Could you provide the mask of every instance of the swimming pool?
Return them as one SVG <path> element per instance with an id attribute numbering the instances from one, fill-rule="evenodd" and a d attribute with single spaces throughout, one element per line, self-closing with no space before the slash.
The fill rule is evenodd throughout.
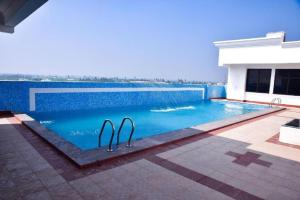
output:
<path id="1" fill-rule="evenodd" d="M 102 124 L 105 119 L 111 119 L 114 123 L 117 131 L 124 116 L 129 116 L 134 120 L 136 128 L 133 137 L 133 141 L 151 136 L 165 133 L 171 131 L 219 120 L 260 110 L 266 109 L 266 106 L 233 102 L 204 100 L 193 104 L 184 104 L 170 107 L 166 106 L 128 107 L 122 107 L 96 110 L 69 111 L 57 112 L 29 113 L 29 115 L 46 127 L 54 132 L 66 140 L 72 143 L 83 150 L 87 150 L 97 148 L 98 142 L 98 137 Z M 120 135 L 120 142 L 127 142 L 131 128 L 130 123 L 125 123 L 122 131 Z M 107 126 L 104 131 L 102 141 L 102 145 L 108 145 L 111 134 L 111 129 Z M 113 144 L 116 144 L 116 135 L 115 135 Z"/>

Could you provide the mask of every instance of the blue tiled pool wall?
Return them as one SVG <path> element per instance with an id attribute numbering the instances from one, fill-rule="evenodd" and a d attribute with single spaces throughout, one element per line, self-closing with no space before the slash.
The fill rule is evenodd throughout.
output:
<path id="1" fill-rule="evenodd" d="M 92 109 L 97 108 L 131 106 L 155 106 L 164 105 L 173 106 L 180 104 L 193 103 L 203 99 L 201 91 L 173 91 L 171 92 L 139 92 L 95 93 L 36 93 L 36 112 L 42 112 L 68 110 Z M 203 88 L 205 89 L 205 99 L 214 98 L 222 98 L 226 96 L 225 87 L 221 86 L 198 85 L 192 84 L 160 84 L 138 83 L 103 83 L 81 82 L 38 82 L 16 81 L 0 81 L 0 110 L 10 110 L 16 112 L 29 112 L 29 89 L 32 88 L 127 88 L 131 87 L 135 88 L 142 87 L 159 87 L 180 88 L 184 87 Z"/>
<path id="2" fill-rule="evenodd" d="M 226 98 L 226 86 L 220 85 L 219 86 L 207 85 L 206 88 L 206 95 L 207 99 L 216 98 Z"/>

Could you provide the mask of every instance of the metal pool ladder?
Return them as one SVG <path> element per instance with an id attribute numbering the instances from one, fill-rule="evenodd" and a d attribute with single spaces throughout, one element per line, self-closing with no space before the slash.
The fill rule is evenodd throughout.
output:
<path id="1" fill-rule="evenodd" d="M 101 140 L 103 133 L 105 127 L 108 122 L 110 124 L 112 129 L 112 133 L 110 138 L 109 145 L 107 151 L 107 152 L 111 152 L 113 151 L 112 144 L 114 138 L 115 132 L 115 127 L 113 123 L 110 119 L 105 119 L 102 125 L 102 126 L 98 139 L 98 147 L 101 147 Z M 129 120 L 131 124 L 131 130 L 128 141 L 127 142 L 126 147 L 132 147 L 131 140 L 135 129 L 135 125 L 133 121 L 130 117 L 124 117 L 118 130 L 117 137 L 117 147 L 119 144 L 120 139 L 120 134 L 124 124 L 126 120 Z"/>
<path id="2" fill-rule="evenodd" d="M 132 137 L 135 129 L 135 125 L 133 121 L 130 117 L 124 117 L 118 130 L 117 137 L 117 147 L 119 144 L 120 133 L 123 127 L 125 121 L 128 120 L 130 121 L 131 125 L 131 130 L 128 141 L 127 142 L 126 148 L 127 147 L 132 147 L 131 142 Z"/>
<path id="3" fill-rule="evenodd" d="M 112 129 L 112 134 L 110 139 L 109 146 L 107 150 L 107 152 L 111 152 L 113 151 L 112 144 L 114 136 L 115 130 L 115 128 L 113 122 L 109 119 L 105 119 L 107 120 L 104 120 L 99 136 L 98 145 L 98 147 L 101 147 L 101 139 L 106 123 L 109 123 L 111 125 Z"/>
<path id="4" fill-rule="evenodd" d="M 270 104 L 269 103 L 269 107 L 271 107 L 276 104 L 282 104 L 280 103 L 282 102 L 281 98 L 273 98 Z M 277 103 L 276 102 L 277 100 Z"/>

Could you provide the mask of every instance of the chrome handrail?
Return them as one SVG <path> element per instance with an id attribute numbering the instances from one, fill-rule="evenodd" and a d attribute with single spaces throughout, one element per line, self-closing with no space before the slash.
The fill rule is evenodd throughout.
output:
<path id="1" fill-rule="evenodd" d="M 119 143 L 120 139 L 120 133 L 123 127 L 125 121 L 128 120 L 131 122 L 131 132 L 128 140 L 127 143 L 126 147 L 132 147 L 131 142 L 132 136 L 134 132 L 135 128 L 135 125 L 133 121 L 130 117 L 124 117 L 118 130 L 117 137 L 117 146 L 118 146 L 120 142 Z"/>
<path id="2" fill-rule="evenodd" d="M 281 104 L 282 101 L 281 98 L 273 98 L 270 104 L 269 105 L 271 108 L 272 106 L 272 105 L 276 104 L 276 100 L 277 102 L 277 104 Z"/>
<path id="3" fill-rule="evenodd" d="M 111 125 L 112 129 L 112 133 L 109 144 L 107 151 L 107 152 L 111 152 L 113 151 L 112 144 L 114 136 L 115 130 L 115 129 L 114 125 L 112 121 L 108 119 L 104 120 L 101 130 L 99 134 L 98 141 L 98 146 L 100 149 L 101 145 L 101 139 L 105 126 L 107 122 Z"/>

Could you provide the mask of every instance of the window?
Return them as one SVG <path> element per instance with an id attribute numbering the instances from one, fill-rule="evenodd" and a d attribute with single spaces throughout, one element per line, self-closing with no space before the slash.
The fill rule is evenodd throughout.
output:
<path id="1" fill-rule="evenodd" d="M 247 73 L 246 90 L 248 92 L 269 93 L 270 83 L 271 73 L 271 69 L 247 69 Z"/>
<path id="2" fill-rule="evenodd" d="M 300 96 L 300 69 L 276 69 L 275 77 L 274 90 L 274 94 L 278 94 L 295 95 Z"/>

